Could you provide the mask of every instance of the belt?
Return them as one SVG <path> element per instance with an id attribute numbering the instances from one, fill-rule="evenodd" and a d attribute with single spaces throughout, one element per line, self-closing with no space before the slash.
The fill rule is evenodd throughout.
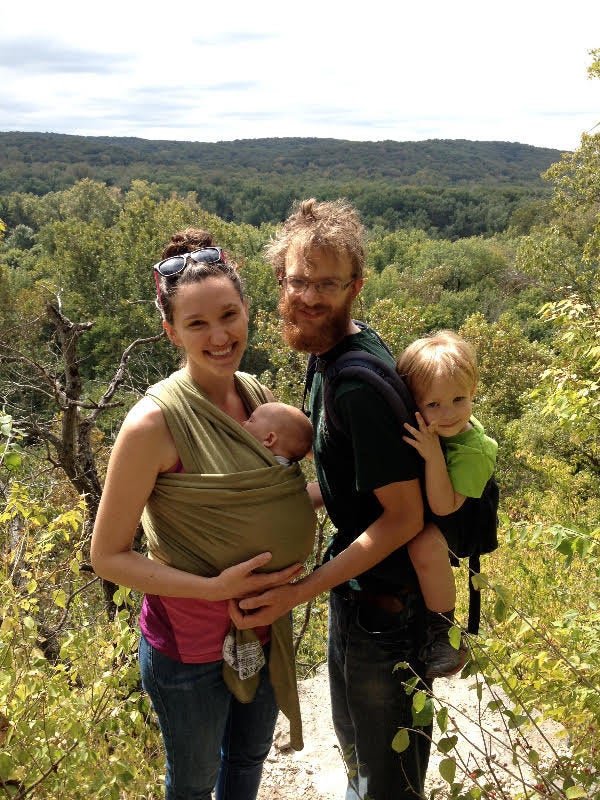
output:
<path id="1" fill-rule="evenodd" d="M 403 597 L 406 593 L 379 593 L 368 590 L 355 590 L 343 584 L 332 589 L 333 592 L 342 598 L 358 605 L 364 604 L 381 609 L 390 613 L 398 613 L 404 610 L 405 604 Z"/>

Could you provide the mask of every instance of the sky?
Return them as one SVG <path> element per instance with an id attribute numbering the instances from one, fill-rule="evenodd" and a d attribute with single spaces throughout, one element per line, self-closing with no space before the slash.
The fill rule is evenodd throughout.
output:
<path id="1" fill-rule="evenodd" d="M 0 131 L 28 131 L 207 142 L 274 137 L 317 137 L 358 141 L 448 139 L 517 142 L 562 150 L 576 150 L 583 132 L 594 133 L 600 120 L 600 81 L 589 79 L 590 50 L 600 48 L 600 1 L 584 0 L 556 3 L 547 0 L 310 0 L 230 0 L 147 2 L 136 0 L 5 0 L 0 18 Z"/>

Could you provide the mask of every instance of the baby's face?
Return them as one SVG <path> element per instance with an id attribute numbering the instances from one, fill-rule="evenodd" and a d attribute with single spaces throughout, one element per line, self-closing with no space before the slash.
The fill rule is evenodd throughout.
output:
<path id="1" fill-rule="evenodd" d="M 438 435 L 444 437 L 453 436 L 467 429 L 472 412 L 472 402 L 474 394 L 474 389 L 466 388 L 464 383 L 451 378 L 437 377 L 427 389 L 416 397 L 417 405 L 421 414 L 428 425 L 435 424 Z"/>
<path id="2" fill-rule="evenodd" d="M 259 441 L 263 443 L 268 434 L 272 430 L 272 426 L 269 423 L 269 416 L 262 411 L 263 406 L 259 406 L 253 412 L 248 419 L 241 424 L 246 430 L 250 434 Z"/>

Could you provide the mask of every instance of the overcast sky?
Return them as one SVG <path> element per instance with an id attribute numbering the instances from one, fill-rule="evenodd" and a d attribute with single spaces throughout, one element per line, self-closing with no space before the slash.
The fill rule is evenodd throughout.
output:
<path id="1" fill-rule="evenodd" d="M 576 0 L 561 4 L 542 0 L 348 0 L 264 0 L 171 0 L 167 2 L 128 0 L 5 0 L 0 18 L 0 130 L 49 132 L 211 142 L 238 139 L 293 136 L 375 141 L 380 140 L 412 141 L 435 138 L 510 141 L 571 151 L 578 146 L 582 132 L 591 132 L 600 121 L 600 81 L 587 78 L 591 49 L 600 48 L 600 1 Z"/>

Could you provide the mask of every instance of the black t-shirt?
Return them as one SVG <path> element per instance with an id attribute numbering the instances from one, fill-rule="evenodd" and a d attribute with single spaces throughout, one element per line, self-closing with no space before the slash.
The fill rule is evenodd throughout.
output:
<path id="1" fill-rule="evenodd" d="M 310 401 L 311 417 L 315 430 L 313 450 L 317 476 L 327 511 L 337 531 L 328 550 L 328 557 L 333 557 L 348 545 L 382 514 L 382 508 L 373 490 L 395 482 L 414 480 L 422 478 L 422 461 L 416 450 L 403 441 L 403 424 L 375 388 L 355 378 L 339 380 L 335 395 L 335 407 L 348 438 L 332 440 L 323 419 L 322 374 L 318 371 L 314 377 Z M 402 547 L 357 579 L 358 586 L 378 591 L 391 591 L 416 584 L 416 577 L 406 549 Z M 329 363 L 348 350 L 365 350 L 392 364 L 393 360 L 371 329 L 367 328 L 349 336 L 319 359 Z"/>

